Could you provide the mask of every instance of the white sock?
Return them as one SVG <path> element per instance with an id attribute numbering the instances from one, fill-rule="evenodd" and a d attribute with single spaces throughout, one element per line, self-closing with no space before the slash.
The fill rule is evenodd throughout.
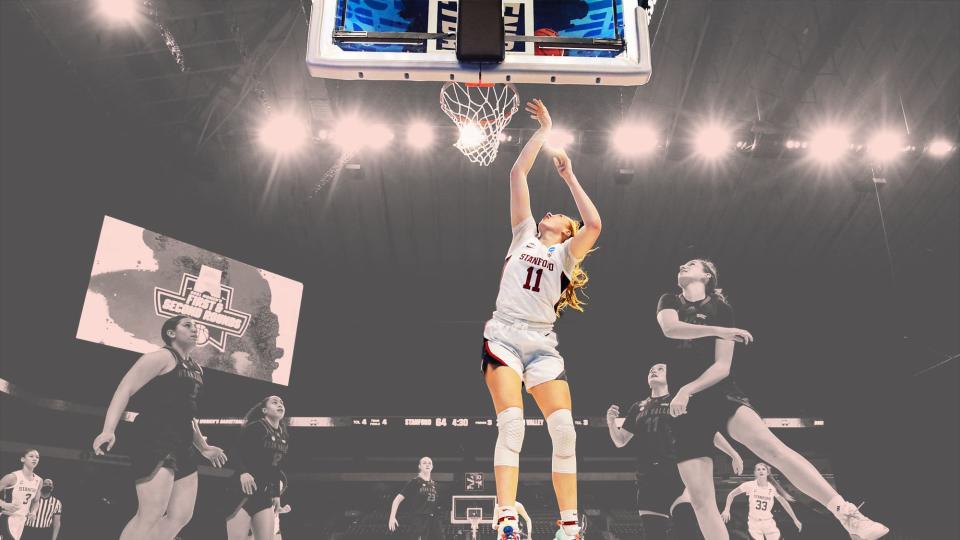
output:
<path id="1" fill-rule="evenodd" d="M 570 509 L 560 511 L 560 520 L 563 524 L 561 527 L 565 535 L 574 536 L 579 533 L 580 530 L 577 513 L 577 509 Z M 568 526 L 567 523 L 573 523 Z"/>
<path id="2" fill-rule="evenodd" d="M 498 528 L 501 520 L 513 520 L 515 523 L 518 519 L 517 511 L 515 506 L 501 506 L 498 513 L 499 515 L 498 524 Z"/>

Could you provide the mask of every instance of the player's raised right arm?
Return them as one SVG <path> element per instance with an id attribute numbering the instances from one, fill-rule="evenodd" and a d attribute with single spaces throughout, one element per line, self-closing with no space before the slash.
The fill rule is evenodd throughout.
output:
<path id="1" fill-rule="evenodd" d="M 526 111 L 540 123 L 540 127 L 525 145 L 512 168 L 510 176 L 511 198 L 511 225 L 513 228 L 528 218 L 532 217 L 527 176 L 533 165 L 541 149 L 552 126 L 552 121 L 546 108 L 540 100 L 535 99 L 526 104 Z"/>

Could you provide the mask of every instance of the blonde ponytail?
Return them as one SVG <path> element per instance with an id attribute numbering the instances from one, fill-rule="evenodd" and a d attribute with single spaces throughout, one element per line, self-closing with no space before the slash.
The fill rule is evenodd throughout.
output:
<path id="1" fill-rule="evenodd" d="M 569 307 L 580 312 L 584 311 L 585 302 L 580 299 L 577 293 L 577 290 L 584 287 L 589 281 L 589 277 L 586 272 L 582 267 L 582 260 L 575 264 L 567 286 L 561 294 L 561 296 L 556 306 L 556 313 L 559 316 L 564 308 Z M 576 235 L 581 226 L 580 222 L 570 219 L 570 226 L 572 231 L 571 238 Z"/>

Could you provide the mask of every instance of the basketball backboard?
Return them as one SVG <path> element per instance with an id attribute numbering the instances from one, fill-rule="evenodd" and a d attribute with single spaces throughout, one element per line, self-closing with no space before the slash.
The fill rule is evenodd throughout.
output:
<path id="1" fill-rule="evenodd" d="M 311 74 L 319 78 L 348 79 L 476 82 L 482 73 L 483 82 L 495 82 L 600 85 L 639 85 L 648 82 L 651 72 L 648 17 L 645 0 L 502 0 L 506 41 L 504 62 L 497 64 L 461 64 L 456 58 L 457 0 L 313 0 L 306 60 Z"/>
<path id="2" fill-rule="evenodd" d="M 496 496 L 490 495 L 452 495 L 451 520 L 451 524 L 470 525 L 472 521 L 478 524 L 485 524 L 489 525 L 493 524 L 496 502 Z"/>

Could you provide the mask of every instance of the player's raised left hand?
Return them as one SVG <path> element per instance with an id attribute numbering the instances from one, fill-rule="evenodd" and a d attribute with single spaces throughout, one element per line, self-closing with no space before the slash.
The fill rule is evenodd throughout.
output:
<path id="1" fill-rule="evenodd" d="M 552 120 L 548 110 L 541 100 L 537 99 L 534 99 L 526 103 L 525 109 L 531 116 L 531 118 L 537 120 L 540 125 L 540 130 L 546 132 L 552 128 Z"/>

